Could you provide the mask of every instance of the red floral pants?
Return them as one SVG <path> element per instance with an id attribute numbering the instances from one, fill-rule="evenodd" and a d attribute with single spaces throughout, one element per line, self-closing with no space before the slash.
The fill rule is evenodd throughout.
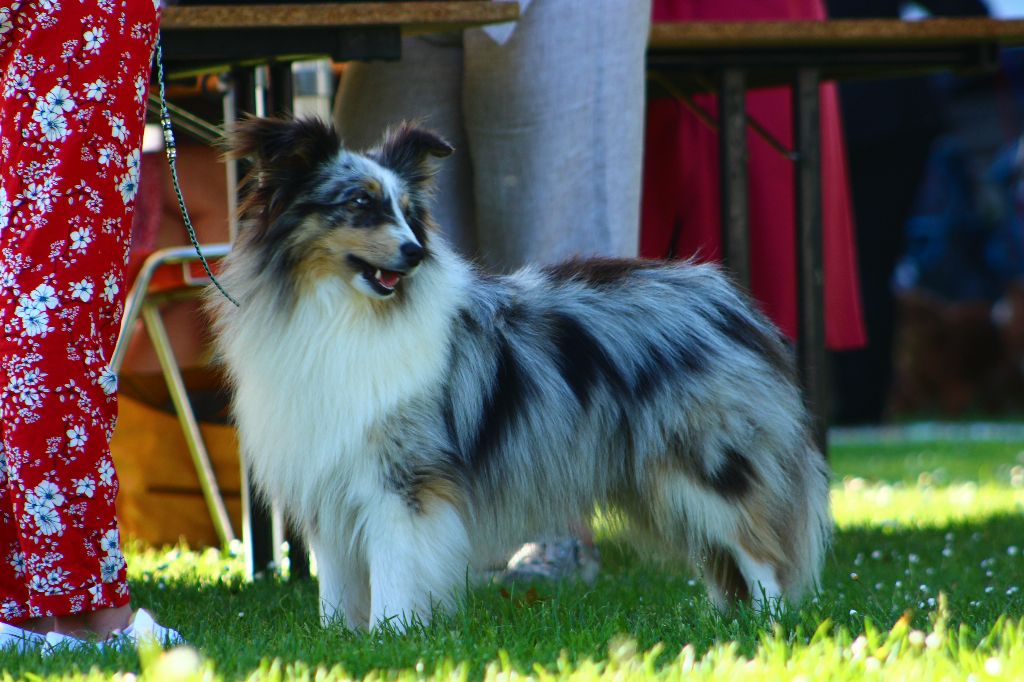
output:
<path id="1" fill-rule="evenodd" d="M 0 328 L 0 614 L 0 621 L 15 623 L 30 617 L 85 612 L 127 604 L 129 597 L 115 511 L 118 486 L 108 443 L 116 420 L 116 377 L 108 367 L 123 310 L 125 268 L 132 213 L 139 176 L 139 157 L 152 51 L 158 28 L 158 0 L 0 0 Z"/>

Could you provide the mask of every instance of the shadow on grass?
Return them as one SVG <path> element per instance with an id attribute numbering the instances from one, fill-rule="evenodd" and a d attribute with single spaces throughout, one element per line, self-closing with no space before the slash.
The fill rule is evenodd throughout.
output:
<path id="1" fill-rule="evenodd" d="M 348 632 L 339 628 L 321 629 L 318 623 L 316 582 L 239 584 L 236 580 L 200 586 L 187 582 L 140 581 L 133 585 L 134 602 L 157 613 L 161 621 L 178 628 L 226 678 L 245 677 L 267 657 L 330 667 L 338 664 L 357 677 L 374 670 L 411 668 L 423 660 L 427 674 L 442 660 L 469 661 L 474 678 L 504 650 L 516 668 L 528 672 L 534 664 L 553 669 L 563 651 L 570 662 L 585 658 L 605 659 L 609 641 L 625 633 L 643 650 L 663 642 L 662 662 L 673 659 L 685 644 L 693 644 L 700 655 L 716 642 L 735 641 L 741 654 L 752 654 L 770 622 L 744 606 L 727 613 L 716 612 L 705 598 L 702 585 L 684 570 L 642 562 L 629 550 L 614 543 L 602 543 L 602 573 L 592 587 L 575 582 L 510 586 L 487 585 L 469 591 L 464 608 L 451 615 L 438 614 L 432 624 L 405 634 Z M 848 529 L 837 534 L 825 569 L 821 593 L 798 609 L 782 614 L 778 624 L 793 641 L 806 641 L 825 618 L 854 632 L 863 632 L 865 616 L 884 629 L 908 611 L 914 627 L 926 628 L 940 590 L 949 596 L 952 628 L 964 623 L 975 633 L 986 633 L 1002 614 L 1019 619 L 1024 613 L 1024 547 L 1015 550 L 1015 543 L 1024 543 L 1024 517 L 1000 515 L 981 523 L 964 523 L 937 530 L 878 527 Z M 30 672 L 40 674 L 97 669 L 138 671 L 138 658 L 131 652 L 100 653 L 67 653 L 52 657 L 0 653 L 0 668 L 16 679 Z"/>

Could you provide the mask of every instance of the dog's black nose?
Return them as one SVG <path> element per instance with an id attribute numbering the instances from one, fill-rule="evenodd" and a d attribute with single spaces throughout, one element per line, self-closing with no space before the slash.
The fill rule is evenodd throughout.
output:
<path id="1" fill-rule="evenodd" d="M 401 252 L 411 266 L 416 265 L 421 262 L 424 256 L 424 250 L 422 246 L 414 242 L 407 242 L 402 244 L 400 248 Z"/>

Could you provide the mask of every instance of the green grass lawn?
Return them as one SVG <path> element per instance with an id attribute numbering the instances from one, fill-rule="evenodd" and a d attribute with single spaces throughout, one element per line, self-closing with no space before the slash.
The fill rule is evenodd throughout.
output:
<path id="1" fill-rule="evenodd" d="M 300 680 L 383 679 L 573 679 L 771 679 L 776 680 L 947 679 L 1024 679 L 1024 443 L 893 443 L 836 445 L 831 455 L 835 475 L 832 499 L 838 528 L 819 596 L 773 622 L 744 608 L 722 615 L 704 598 L 702 585 L 686 572 L 643 562 L 616 543 L 613 530 L 598 524 L 603 568 L 595 586 L 539 584 L 530 588 L 478 587 L 468 594 L 466 608 L 405 636 L 322 630 L 317 623 L 315 583 L 244 582 L 239 559 L 215 551 L 159 550 L 137 546 L 128 553 L 134 600 L 180 630 L 195 648 L 166 654 L 125 652 L 0 655 L 0 668 L 6 679 L 131 679 L 128 674 L 151 680 L 194 679 Z"/>

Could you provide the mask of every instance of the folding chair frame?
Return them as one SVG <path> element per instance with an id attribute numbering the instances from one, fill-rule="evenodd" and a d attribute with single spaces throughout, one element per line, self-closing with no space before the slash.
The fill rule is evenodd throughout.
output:
<path id="1" fill-rule="evenodd" d="M 209 277 L 194 277 L 190 266 L 200 260 L 196 251 L 190 246 L 165 248 L 155 251 L 146 259 L 127 297 L 125 311 L 117 343 L 110 365 L 112 371 L 119 375 L 136 323 L 141 316 L 147 333 L 155 349 L 170 396 L 187 444 L 214 527 L 223 546 L 228 546 L 236 537 L 193 409 L 160 312 L 161 305 L 169 301 L 198 297 L 209 281 Z M 182 269 L 182 285 L 165 292 L 150 293 L 149 288 L 158 269 L 170 265 L 180 265 Z M 219 259 L 229 252 L 230 244 L 214 244 L 201 247 L 203 255 L 207 260 Z"/>

